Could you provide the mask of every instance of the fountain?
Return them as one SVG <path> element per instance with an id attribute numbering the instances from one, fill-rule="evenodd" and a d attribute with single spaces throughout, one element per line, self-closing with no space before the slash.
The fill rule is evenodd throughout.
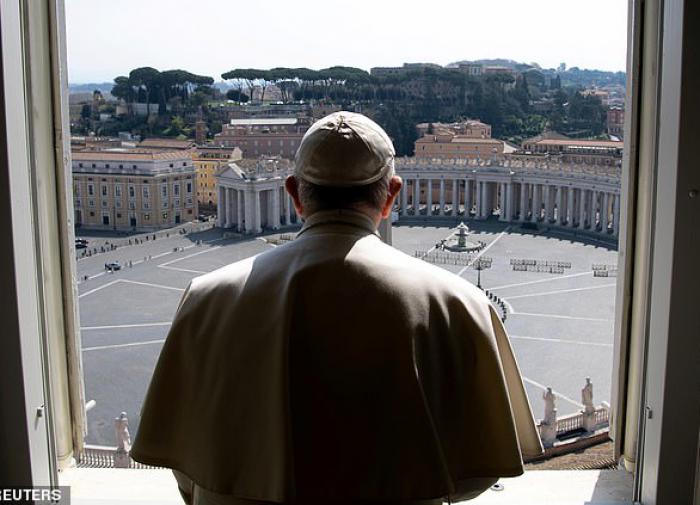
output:
<path id="1" fill-rule="evenodd" d="M 469 227 L 462 222 L 456 227 L 456 236 L 453 236 L 446 240 L 441 245 L 442 249 L 454 252 L 471 252 L 480 250 L 484 245 L 481 243 L 468 240 Z"/>

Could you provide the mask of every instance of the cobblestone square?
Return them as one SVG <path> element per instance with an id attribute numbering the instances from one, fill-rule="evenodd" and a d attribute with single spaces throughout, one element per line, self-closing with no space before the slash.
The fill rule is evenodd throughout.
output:
<path id="1" fill-rule="evenodd" d="M 556 391 L 559 416 L 579 411 L 585 376 L 593 379 L 595 404 L 609 400 L 613 357 L 613 330 L 615 277 L 593 277 L 592 264 L 617 264 L 617 252 L 612 246 L 594 239 L 547 232 L 534 234 L 517 226 L 494 222 L 468 221 L 473 240 L 486 242 L 486 246 L 478 254 L 492 259 L 492 267 L 481 272 L 481 285 L 504 301 L 507 328 L 522 372 L 535 417 L 543 417 L 542 391 L 547 385 Z M 132 435 L 138 430 L 139 413 L 149 381 L 180 296 L 193 277 L 274 247 L 282 235 L 296 232 L 292 230 L 256 237 L 225 238 L 218 229 L 189 235 L 177 234 L 81 259 L 78 263 L 83 355 L 87 400 L 96 399 L 96 406 L 88 412 L 88 444 L 113 445 L 112 421 L 122 410 L 128 413 Z M 393 245 L 409 255 L 430 250 L 439 241 L 452 235 L 458 221 L 448 220 L 442 225 L 400 224 L 393 227 Z M 511 259 L 571 262 L 562 274 L 513 270 Z M 478 272 L 465 261 L 456 264 L 438 264 L 442 267 L 476 284 Z M 104 262 L 118 260 L 125 267 L 113 273 L 105 272 Z"/>

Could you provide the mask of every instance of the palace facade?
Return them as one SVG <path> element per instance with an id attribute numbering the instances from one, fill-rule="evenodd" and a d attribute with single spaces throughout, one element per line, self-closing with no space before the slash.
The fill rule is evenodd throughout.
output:
<path id="1" fill-rule="evenodd" d="M 191 152 L 187 150 L 172 151 L 127 149 L 72 152 L 73 191 L 76 226 L 99 229 L 148 231 L 172 227 L 195 219 L 197 215 L 196 178 Z"/>

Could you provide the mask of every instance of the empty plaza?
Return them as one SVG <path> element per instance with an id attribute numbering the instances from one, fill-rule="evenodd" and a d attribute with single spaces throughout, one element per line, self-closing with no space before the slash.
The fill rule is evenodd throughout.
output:
<path id="1" fill-rule="evenodd" d="M 505 314 L 505 324 L 518 360 L 535 417 L 543 418 L 543 389 L 550 386 L 556 392 L 558 415 L 570 414 L 581 409 L 581 391 L 587 376 L 594 382 L 594 403 L 609 402 L 613 355 L 613 330 L 617 253 L 614 247 L 597 239 L 570 234 L 538 233 L 496 222 L 468 222 L 473 231 L 470 239 L 484 244 L 480 251 L 461 256 L 436 254 L 435 244 L 452 236 L 457 222 L 451 220 L 443 225 L 418 223 L 395 225 L 392 231 L 394 246 L 409 255 L 422 257 L 476 284 L 478 259 L 491 258 L 490 267 L 481 271 L 481 285 L 500 299 L 499 313 Z M 284 230 L 277 234 L 254 237 L 222 236 L 218 229 L 186 236 L 177 234 L 122 247 L 78 260 L 80 312 L 84 370 L 87 400 L 96 400 L 96 406 L 88 412 L 88 444 L 112 445 L 114 440 L 112 420 L 124 410 L 129 417 L 132 434 L 138 430 L 139 414 L 150 378 L 179 300 L 192 278 L 230 263 L 266 251 L 294 235 L 297 230 Z M 104 271 L 104 263 L 118 260 L 124 268 L 112 273 Z M 594 267 L 609 269 L 609 276 L 594 275 Z M 561 265 L 562 269 L 536 268 L 552 264 Z"/>

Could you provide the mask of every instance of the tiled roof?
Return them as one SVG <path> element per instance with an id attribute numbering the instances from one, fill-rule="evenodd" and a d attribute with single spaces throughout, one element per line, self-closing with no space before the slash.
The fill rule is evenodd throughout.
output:
<path id="1" fill-rule="evenodd" d="M 235 119 L 230 119 L 230 125 L 235 126 L 250 126 L 273 125 L 294 125 L 298 123 L 298 119 L 293 117 L 291 118 L 283 117 L 285 118 L 257 118 Z"/>
<path id="2" fill-rule="evenodd" d="M 126 162 L 135 161 L 159 161 L 176 160 L 191 159 L 191 152 L 181 150 L 157 151 L 131 149 L 115 149 L 111 150 L 89 151 L 79 151 L 71 153 L 73 161 L 113 161 L 117 162 L 122 161 Z"/>
<path id="3" fill-rule="evenodd" d="M 619 148 L 623 147 L 623 141 L 596 140 L 558 139 L 544 139 L 533 142 L 538 145 L 553 145 L 577 147 L 596 147 Z"/>
<path id="4" fill-rule="evenodd" d="M 501 144 L 504 143 L 500 140 L 490 138 L 478 138 L 463 136 L 455 136 L 452 140 L 453 143 L 478 143 Z"/>
<path id="5" fill-rule="evenodd" d="M 149 138 L 142 141 L 138 144 L 138 147 L 145 148 L 156 148 L 179 149 L 187 149 L 193 146 L 195 143 L 191 140 L 184 139 L 186 140 L 167 138 Z"/>

